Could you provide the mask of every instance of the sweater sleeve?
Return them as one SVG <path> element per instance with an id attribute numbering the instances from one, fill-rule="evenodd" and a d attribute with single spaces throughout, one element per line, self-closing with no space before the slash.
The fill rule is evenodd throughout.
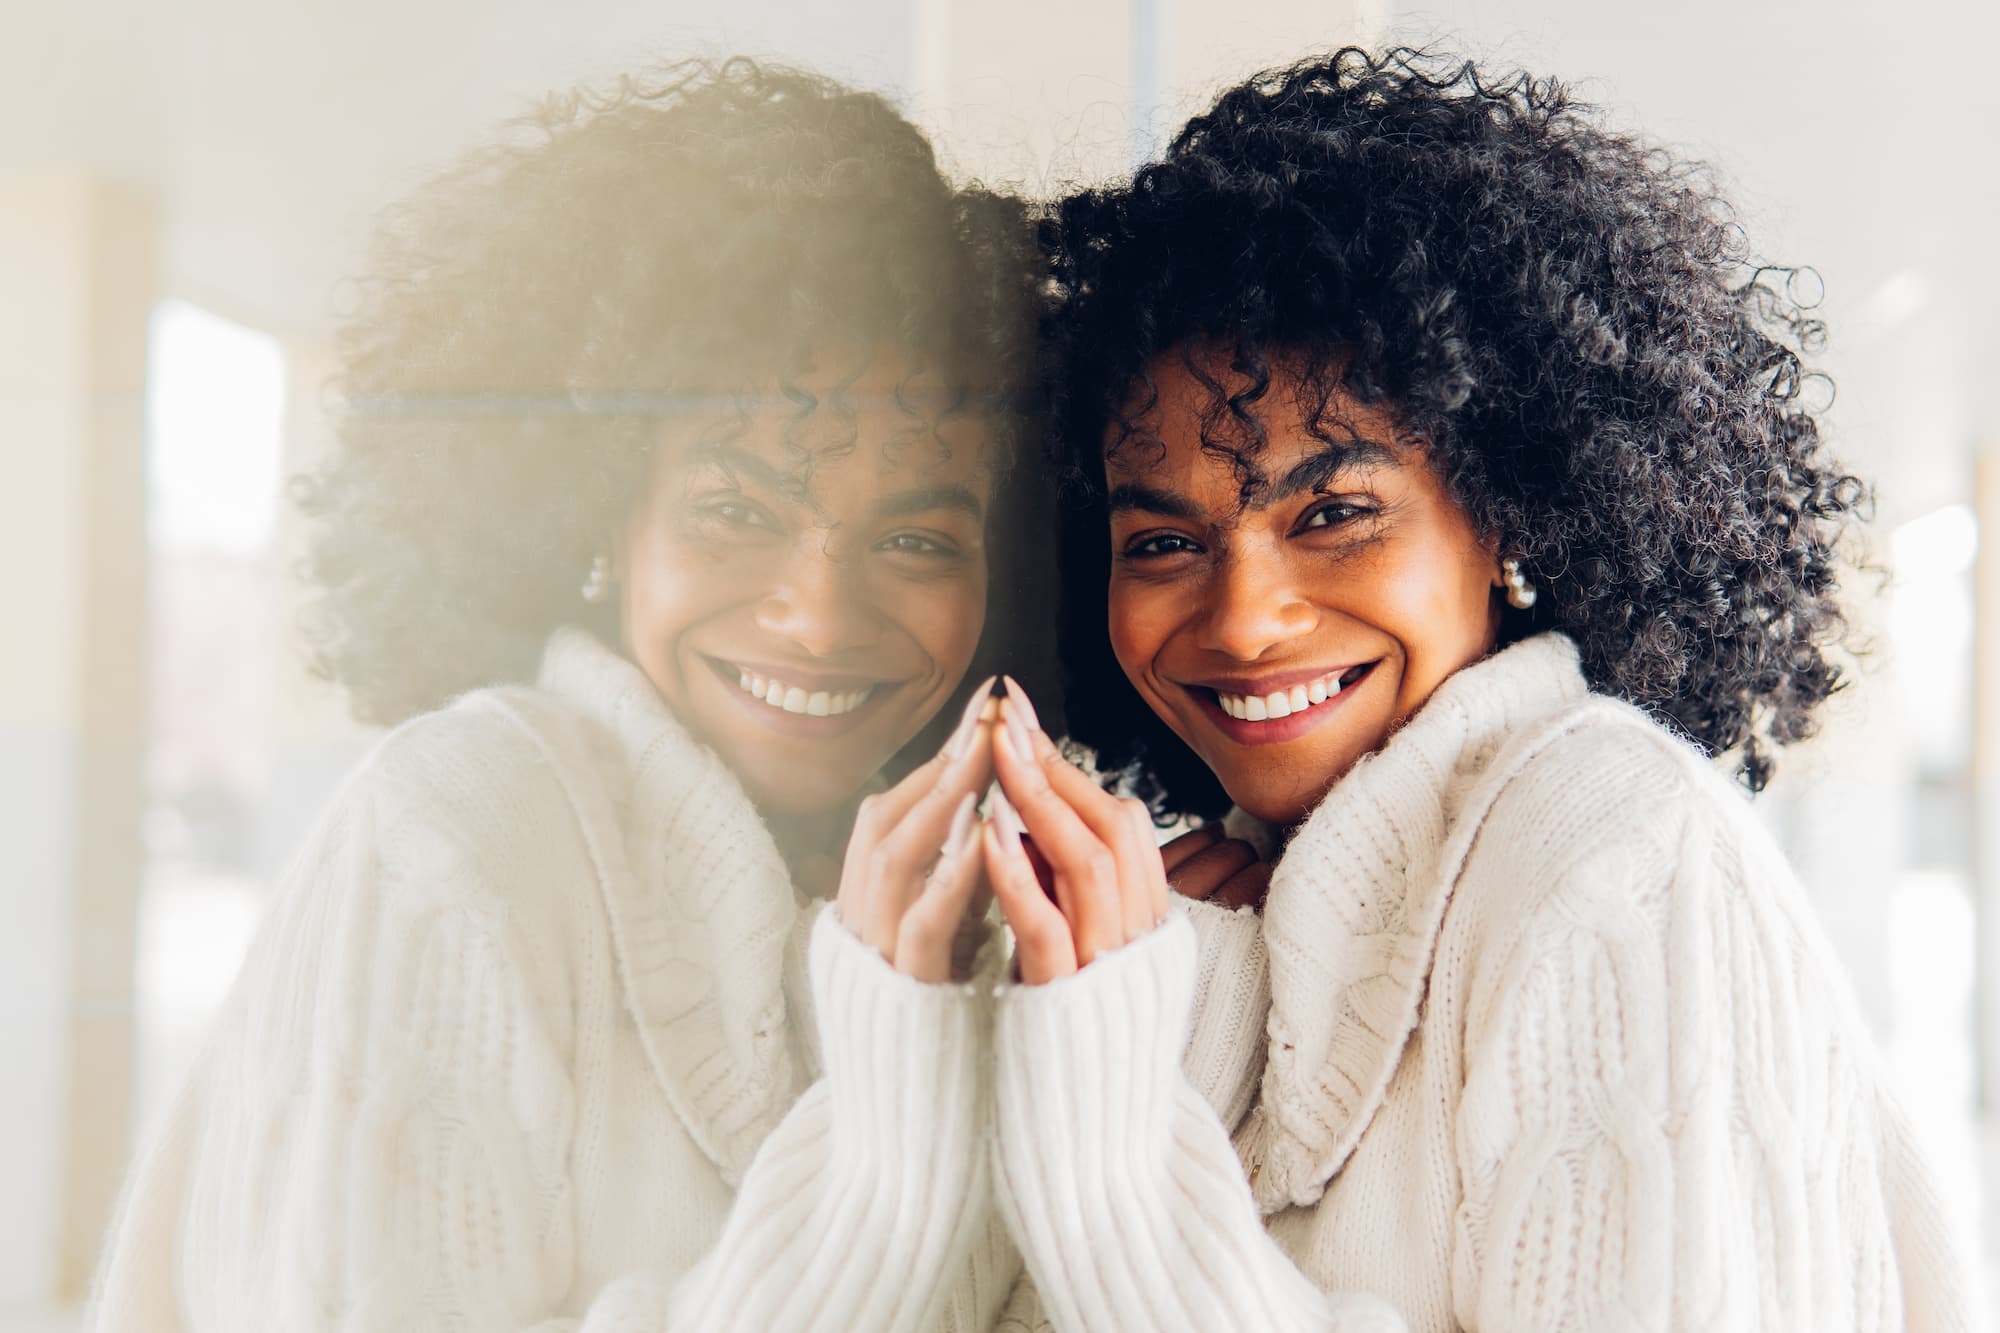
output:
<path id="1" fill-rule="evenodd" d="M 559 927 L 503 894 L 480 851 L 437 835 L 400 793 L 352 783 L 286 879 L 225 1014 L 168 1124 L 139 1163 L 112 1235 L 86 1327 L 121 1333 L 444 1333 L 709 1333 L 713 1330 L 930 1328 L 947 1303 L 946 1276 L 982 1280 L 968 1256 L 987 1210 L 983 1005 L 968 987 L 924 987 L 899 976 L 824 913 L 812 941 L 811 969 L 827 1073 L 768 1137 L 745 1176 L 716 1248 L 685 1274 L 637 1272 L 606 1285 L 579 1311 L 571 1291 L 575 1242 L 570 1164 L 577 1110 L 573 1070 L 619 1022 L 610 985 L 577 983 Z M 986 1272 L 983 1285 L 1003 1293 L 1012 1273 Z"/>
<path id="2" fill-rule="evenodd" d="M 992 1307 L 1005 1291 L 1007 1256 L 984 1231 L 991 1197 L 984 1142 L 989 1104 L 984 1014 L 975 986 L 923 984 L 900 974 L 835 920 L 833 912 L 821 912 L 812 939 L 812 974 L 825 1074 L 761 1148 L 744 1181 L 717 1248 L 673 1293 L 668 1329 L 923 1330 L 966 1319 L 985 1293 Z"/>
<path id="3" fill-rule="evenodd" d="M 1462 1191 L 1449 1270 L 1455 1319 L 1472 1333 L 1686 1333 L 1780 1328 L 1964 1330 L 1936 1233 L 1898 1236 L 1898 1223 L 1929 1210 L 1901 1202 L 1925 1174 L 1900 1154 L 1899 1122 L 1844 984 L 1782 862 L 1738 813 L 1689 799 L 1658 807 L 1642 829 L 1597 837 L 1562 864 L 1535 863 L 1531 838 L 1498 839 L 1467 865 L 1460 892 L 1490 902 L 1490 920 L 1507 923 L 1490 949 L 1471 957 L 1456 1149 Z"/>
<path id="4" fill-rule="evenodd" d="M 1265 1025 L 1270 1002 L 1269 974 L 1261 917 L 1249 907 L 1231 909 L 1176 894 L 1171 899 L 1173 909 L 1188 920 L 1196 935 L 1195 986 L 1183 1067 L 1193 1088 L 1213 1107 L 1225 1129 L 1234 1132 L 1255 1099 L 1265 1060 Z"/>
<path id="5" fill-rule="evenodd" d="M 1063 1333 L 1174 1329 L 1389 1333 L 1405 1326 L 1391 1310 L 1368 1297 L 1322 1294 L 1265 1233 L 1228 1135 L 1208 1102 L 1181 1069 L 1197 963 L 1197 940 L 1186 918 L 1177 915 L 1150 935 L 1060 981 L 1004 991 L 996 1020 L 997 1087 L 996 1190 L 1050 1325 Z"/>

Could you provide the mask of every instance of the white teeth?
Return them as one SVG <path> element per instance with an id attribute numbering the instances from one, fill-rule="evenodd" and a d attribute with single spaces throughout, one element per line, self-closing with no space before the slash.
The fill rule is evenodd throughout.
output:
<path id="1" fill-rule="evenodd" d="M 1308 683 L 1269 693 L 1265 696 L 1245 696 L 1217 692 L 1218 705 L 1231 717 L 1247 720 L 1281 719 L 1336 697 L 1342 690 L 1341 673 L 1334 672 Z"/>
<path id="2" fill-rule="evenodd" d="M 871 693 L 871 688 L 842 691 L 809 691 L 738 668 L 739 686 L 746 693 L 769 705 L 791 713 L 817 717 L 837 716 L 853 711 L 866 702 Z"/>

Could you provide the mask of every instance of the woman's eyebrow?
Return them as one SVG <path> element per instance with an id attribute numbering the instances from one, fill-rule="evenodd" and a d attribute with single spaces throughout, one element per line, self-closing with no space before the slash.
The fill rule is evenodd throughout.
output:
<path id="1" fill-rule="evenodd" d="M 869 513 L 875 517 L 900 517 L 940 510 L 960 510 L 977 519 L 983 515 L 983 507 L 977 496 L 968 488 L 958 485 L 934 485 L 903 490 L 880 497 L 869 506 Z"/>
<path id="2" fill-rule="evenodd" d="M 726 442 L 701 443 L 692 451 L 691 462 L 696 465 L 711 464 L 735 476 L 746 477 L 770 491 L 790 495 L 803 495 L 805 488 L 801 478 L 786 472 L 753 453 Z"/>
<path id="3" fill-rule="evenodd" d="M 1347 469 L 1368 466 L 1397 466 L 1398 454 L 1388 445 L 1374 440 L 1354 439 L 1333 443 L 1293 465 L 1273 485 L 1257 494 L 1252 501 L 1253 507 L 1262 507 L 1320 489 Z"/>
<path id="4" fill-rule="evenodd" d="M 1139 511 L 1190 521 L 1199 520 L 1202 514 L 1200 507 L 1187 498 L 1176 493 L 1137 483 L 1125 483 L 1112 488 L 1107 497 L 1107 505 L 1110 512 Z"/>

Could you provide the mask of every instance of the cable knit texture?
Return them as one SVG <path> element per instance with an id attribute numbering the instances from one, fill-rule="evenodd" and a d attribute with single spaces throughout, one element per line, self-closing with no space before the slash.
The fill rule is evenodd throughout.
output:
<path id="1" fill-rule="evenodd" d="M 1738 792 L 1701 757 L 1629 707 L 1588 695 L 1570 642 L 1550 635 L 1517 645 L 1454 676 L 1386 746 L 1343 778 L 1294 836 L 1274 872 L 1263 923 L 1271 993 L 1262 1088 L 1231 1149 L 1215 1116 L 1175 1073 L 1162 1023 L 1181 1021 L 1196 965 L 1183 931 L 1173 926 L 1058 985 L 1005 995 L 998 1017 L 998 1187 L 1040 1295 L 1018 1291 L 1006 1314 L 1022 1329 L 1187 1328 L 1333 1328 L 1387 1318 L 1385 1309 L 1312 1293 L 1373 1293 L 1417 1331 L 1497 1333 L 1628 1330 L 1960 1330 L 1976 1327 L 1964 1268 L 1845 982 L 1791 873 Z"/>
<path id="2" fill-rule="evenodd" d="M 345 787 L 277 889 L 267 921 L 189 1083 L 133 1173 L 100 1275 L 88 1326 L 110 1333 L 389 1333 L 941 1328 L 967 1333 L 991 1327 L 1019 1263 L 985 1201 L 987 1000 L 973 986 L 923 987 L 898 975 L 821 910 L 798 902 L 776 848 L 728 768 L 686 734 L 637 670 L 580 632 L 552 637 L 538 687 L 483 690 L 395 731 Z M 827 1076 L 806 1090 L 823 1052 Z"/>

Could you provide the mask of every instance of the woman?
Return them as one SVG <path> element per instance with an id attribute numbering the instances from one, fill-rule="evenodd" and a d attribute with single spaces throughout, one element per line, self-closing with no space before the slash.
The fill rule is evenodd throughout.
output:
<path id="1" fill-rule="evenodd" d="M 1002 533 L 1014 398 L 1030 356 L 1036 272 L 1017 205 L 945 184 L 921 135 L 881 100 L 806 74 L 733 61 L 553 104 L 517 137 L 441 177 L 391 219 L 343 343 L 346 411 L 339 455 L 301 491 L 313 519 L 319 663 L 370 721 L 403 722 L 350 779 L 287 874 L 226 1011 L 169 1123 L 139 1164 L 99 1279 L 93 1326 L 112 1331 L 987 1328 L 1013 1274 L 1004 1234 L 984 1231 L 982 1012 L 971 987 L 949 984 L 954 940 L 980 876 L 970 802 L 991 777 L 980 690 L 958 711 L 989 605 L 989 529 Z M 925 753 L 954 739 L 876 803 L 897 818 L 855 832 L 836 925 L 811 897 L 830 890 L 856 804 L 901 752 Z"/>
<path id="2" fill-rule="evenodd" d="M 1263 825 L 1281 844 L 1262 914 L 1271 985 L 1261 1085 L 1241 1126 L 1217 1118 L 1174 1068 L 1195 959 L 1140 820 L 1069 766 L 1011 696 L 995 762 L 1018 817 L 986 834 L 989 875 L 1020 940 L 1023 981 L 996 1015 L 999 1196 L 1057 1329 L 1398 1327 L 1438 1331 L 1967 1328 L 1967 1289 L 1907 1128 L 1802 890 L 1712 755 L 1755 791 L 1836 685 L 1838 551 L 1862 490 L 1823 454 L 1803 362 L 1819 330 L 1747 256 L 1726 204 L 1699 170 L 1599 125 L 1554 84 L 1349 49 L 1230 89 L 1129 184 L 1072 197 L 1049 228 L 1062 307 L 1055 320 L 1060 428 L 1080 496 L 1066 559 L 1070 733 L 1165 807 Z M 1054 904 L 1038 890 L 1021 825 L 1052 875 Z"/>

